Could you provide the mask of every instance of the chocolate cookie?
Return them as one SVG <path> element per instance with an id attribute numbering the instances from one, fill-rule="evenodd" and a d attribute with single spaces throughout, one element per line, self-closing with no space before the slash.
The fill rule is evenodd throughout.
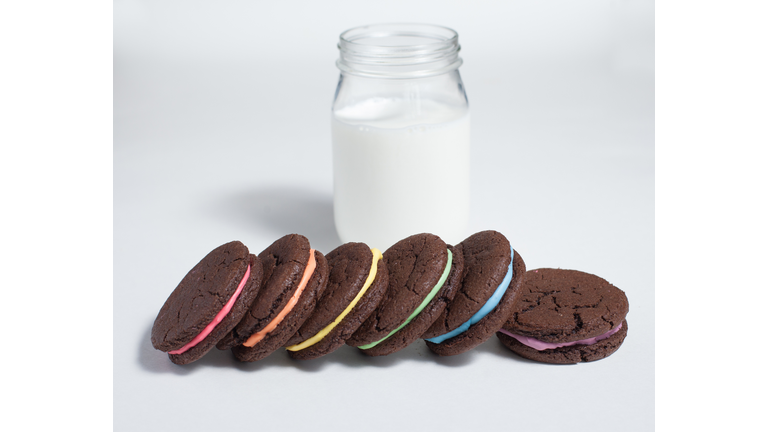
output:
<path id="1" fill-rule="evenodd" d="M 263 274 L 262 264 L 259 258 L 250 254 L 247 247 L 239 241 L 234 241 L 215 248 L 189 271 L 168 298 L 160 310 L 151 330 L 152 345 L 157 349 L 168 353 L 170 360 L 176 364 L 183 365 L 197 360 L 215 346 L 217 342 L 232 330 L 245 315 L 259 291 Z"/>
<path id="2" fill-rule="evenodd" d="M 448 356 L 462 353 L 473 348 L 492 337 L 508 318 L 523 281 L 525 273 L 525 263 L 519 254 L 511 249 L 509 242 L 502 234 L 495 231 L 483 231 L 470 236 L 459 245 L 463 248 L 465 271 L 457 295 L 440 316 L 423 335 L 430 350 L 441 356 Z"/>
<path id="3" fill-rule="evenodd" d="M 328 285 L 312 314 L 286 344 L 290 356 L 295 359 L 307 360 L 319 357 L 334 351 L 344 345 L 345 341 L 352 335 L 377 307 L 384 295 L 388 286 L 389 277 L 381 252 L 377 249 L 373 250 L 363 243 L 347 243 L 335 249 L 326 255 L 329 267 Z"/>
<path id="4" fill-rule="evenodd" d="M 439 315 L 454 296 L 463 272 L 464 257 L 459 248 L 448 247 L 439 237 L 431 234 L 417 234 L 400 241 L 388 249 L 383 255 L 389 275 L 389 285 L 384 298 L 374 312 L 347 341 L 348 345 L 358 346 L 366 355 L 375 356 L 391 354 L 405 347 L 419 338 Z"/>
<path id="5" fill-rule="evenodd" d="M 598 276 L 578 271 L 546 268 L 528 271 L 519 298 L 515 303 L 512 314 L 497 335 L 503 344 L 520 356 L 533 360 L 548 363 L 567 364 L 597 360 L 607 357 L 619 348 L 627 333 L 627 324 L 625 319 L 629 306 L 625 293 Z"/>
<path id="6" fill-rule="evenodd" d="M 279 239 L 259 254 L 264 270 L 264 279 L 263 286 L 248 312 L 230 334 L 216 346 L 220 349 L 231 348 L 236 358 L 242 361 L 255 361 L 263 358 L 284 345 L 310 315 L 327 284 L 328 268 L 327 262 L 322 253 L 312 250 L 306 237 L 296 234 L 290 234 Z"/>

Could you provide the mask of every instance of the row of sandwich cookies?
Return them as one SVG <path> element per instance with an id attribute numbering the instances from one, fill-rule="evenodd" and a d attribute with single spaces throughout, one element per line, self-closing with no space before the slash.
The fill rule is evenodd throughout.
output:
<path id="1" fill-rule="evenodd" d="M 256 257 L 263 266 L 259 292 L 246 314 L 215 345 L 220 349 L 231 349 L 240 361 L 257 361 L 284 345 L 292 358 L 313 359 L 329 353 L 346 344 L 359 347 L 366 355 L 384 355 L 399 351 L 420 338 L 426 339 L 428 348 L 439 355 L 456 355 L 477 346 L 502 328 L 510 315 L 526 274 L 524 261 L 501 233 L 483 230 L 455 246 L 446 245 L 439 237 L 429 234 L 418 234 L 402 240 L 383 253 L 360 243 L 346 243 L 325 256 L 310 248 L 307 238 L 294 234 L 281 238 Z M 182 364 L 194 360 L 184 359 L 177 349 L 168 352 L 172 361 Z M 162 309 L 154 326 L 164 322 Z M 153 345 L 155 341 L 155 330 L 153 326 Z"/>

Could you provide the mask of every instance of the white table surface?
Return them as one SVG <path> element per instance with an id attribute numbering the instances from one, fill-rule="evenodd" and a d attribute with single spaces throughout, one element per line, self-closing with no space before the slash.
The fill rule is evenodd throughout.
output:
<path id="1" fill-rule="evenodd" d="M 119 431 L 239 429 L 392 430 L 586 430 L 648 431 L 654 424 L 654 147 L 653 2 L 517 5 L 460 2 L 448 8 L 427 2 L 412 6 L 396 1 L 383 10 L 341 1 L 333 10 L 310 3 L 262 6 L 239 3 L 196 5 L 126 1 L 115 3 L 114 123 L 114 427 Z M 330 106 L 338 75 L 335 65 L 337 34 L 351 26 L 388 21 L 433 22 L 457 29 L 465 63 L 460 70 L 468 92 L 472 115 L 472 206 L 470 232 L 493 228 L 505 234 L 530 268 L 557 267 L 593 272 L 626 291 L 630 304 L 628 337 L 616 354 L 598 362 L 566 366 L 539 364 L 516 357 L 493 338 L 470 352 L 452 358 L 436 358 L 421 341 L 394 355 L 368 359 L 349 346 L 314 361 L 294 362 L 281 350 L 254 364 L 240 364 L 227 352 L 213 351 L 197 362 L 180 368 L 151 346 L 149 332 L 158 310 L 184 274 L 213 247 L 238 238 L 257 253 L 285 233 L 306 234 L 314 247 L 326 253 L 340 244 L 333 225 Z"/>

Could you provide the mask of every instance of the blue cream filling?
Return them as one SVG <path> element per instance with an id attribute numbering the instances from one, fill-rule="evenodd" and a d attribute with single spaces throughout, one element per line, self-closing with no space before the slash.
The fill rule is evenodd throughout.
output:
<path id="1" fill-rule="evenodd" d="M 427 339 L 425 340 L 435 343 L 440 343 L 448 339 L 456 336 L 468 330 L 470 327 L 478 322 L 494 309 L 498 304 L 503 296 L 513 276 L 513 267 L 514 249 L 511 250 L 512 259 L 509 265 L 508 270 L 504 278 L 493 294 L 482 308 L 467 321 L 457 328 L 452 331 L 442 335 Z"/>

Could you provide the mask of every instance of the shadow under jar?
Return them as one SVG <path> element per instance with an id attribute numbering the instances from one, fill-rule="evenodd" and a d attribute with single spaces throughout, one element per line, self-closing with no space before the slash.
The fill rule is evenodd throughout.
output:
<path id="1" fill-rule="evenodd" d="M 448 243 L 458 243 L 466 236 L 469 217 L 470 118 L 467 98 L 458 69 L 462 63 L 457 32 L 445 27 L 421 24 L 384 24 L 354 28 L 340 34 L 338 67 L 341 73 L 332 108 L 332 130 L 334 185 L 334 220 L 342 242 L 360 241 L 383 250 L 409 235 L 425 232 L 436 234 Z"/>

